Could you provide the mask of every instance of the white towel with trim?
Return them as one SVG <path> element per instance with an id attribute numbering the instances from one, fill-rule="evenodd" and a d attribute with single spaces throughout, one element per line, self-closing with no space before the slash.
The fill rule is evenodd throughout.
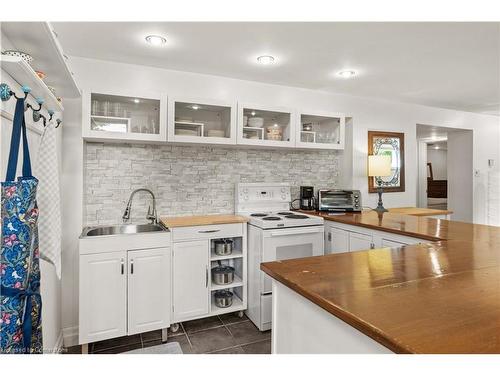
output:
<path id="1" fill-rule="evenodd" d="M 41 258 L 53 264 L 55 268 L 57 276 L 61 279 L 61 221 L 59 171 L 56 140 L 56 131 L 54 121 L 50 121 L 44 129 L 39 146 L 36 177 L 39 181 L 37 192 L 37 200 L 39 211 L 38 225 L 39 237 L 39 246 Z"/>

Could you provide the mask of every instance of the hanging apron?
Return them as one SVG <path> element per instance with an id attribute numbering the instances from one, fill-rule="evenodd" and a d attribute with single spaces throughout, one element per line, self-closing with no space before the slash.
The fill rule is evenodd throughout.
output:
<path id="1" fill-rule="evenodd" d="M 41 139 L 38 152 L 38 164 L 36 170 L 37 177 L 39 181 L 37 195 L 38 206 L 40 213 L 38 222 L 40 257 L 54 265 L 57 276 L 61 279 L 61 218 L 60 201 L 59 178 L 59 166 L 57 154 L 56 137 L 56 131 L 54 121 L 49 121 L 45 127 Z"/>
<path id="2" fill-rule="evenodd" d="M 1 183 L 1 210 L 2 228 L 0 262 L 0 353 L 43 353 L 41 322 L 42 303 L 40 292 L 40 277 L 37 223 L 38 211 L 36 200 L 36 192 L 38 181 L 31 173 L 31 166 L 24 115 L 24 99 L 17 99 L 11 141 L 6 181 Z M 22 176 L 15 180 L 21 135 L 23 143 L 23 157 Z"/>

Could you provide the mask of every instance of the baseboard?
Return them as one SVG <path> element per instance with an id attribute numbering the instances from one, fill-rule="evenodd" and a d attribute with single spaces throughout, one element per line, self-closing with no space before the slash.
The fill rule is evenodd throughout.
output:
<path id="1" fill-rule="evenodd" d="M 71 327 L 63 328 L 63 337 L 64 347 L 68 347 L 78 345 L 78 326 L 75 326 Z"/>
<path id="2" fill-rule="evenodd" d="M 53 348 L 52 353 L 57 354 L 61 354 L 61 353 L 63 349 L 63 331 L 61 331 Z"/>

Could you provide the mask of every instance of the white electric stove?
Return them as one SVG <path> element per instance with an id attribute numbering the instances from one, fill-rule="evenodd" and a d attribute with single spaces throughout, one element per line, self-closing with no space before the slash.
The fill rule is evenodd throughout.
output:
<path id="1" fill-rule="evenodd" d="M 248 267 L 248 306 L 247 315 L 258 328 L 263 331 L 271 328 L 272 300 L 272 280 L 260 270 L 260 263 L 265 262 L 322 255 L 324 254 L 324 233 L 323 218 L 315 216 L 290 211 L 291 196 L 290 187 L 287 183 L 242 183 L 236 185 L 235 204 L 237 214 L 248 217 L 248 252 L 249 258 Z"/>

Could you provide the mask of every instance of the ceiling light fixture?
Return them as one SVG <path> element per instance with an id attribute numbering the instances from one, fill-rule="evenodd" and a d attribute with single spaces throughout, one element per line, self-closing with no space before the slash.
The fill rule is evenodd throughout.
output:
<path id="1" fill-rule="evenodd" d="M 255 116 L 256 114 L 255 110 L 254 112 L 253 110 L 251 113 L 251 116 Z"/>
<path id="2" fill-rule="evenodd" d="M 166 43 L 166 39 L 164 37 L 157 35 L 149 35 L 145 37 L 146 42 L 154 46 L 160 46 Z"/>
<path id="3" fill-rule="evenodd" d="M 197 105 L 195 104 L 190 107 L 194 110 L 198 110 L 200 107 Z"/>
<path id="4" fill-rule="evenodd" d="M 138 104 L 139 102 L 140 104 L 140 100 L 136 98 L 134 99 L 134 103 Z"/>
<path id="5" fill-rule="evenodd" d="M 352 70 L 344 70 L 339 72 L 336 74 L 343 78 L 351 78 L 355 76 L 356 75 L 356 71 Z"/>
<path id="6" fill-rule="evenodd" d="M 265 55 L 257 57 L 257 60 L 260 64 L 265 65 L 269 65 L 274 63 L 275 62 L 275 58 L 272 56 L 268 55 Z"/>

